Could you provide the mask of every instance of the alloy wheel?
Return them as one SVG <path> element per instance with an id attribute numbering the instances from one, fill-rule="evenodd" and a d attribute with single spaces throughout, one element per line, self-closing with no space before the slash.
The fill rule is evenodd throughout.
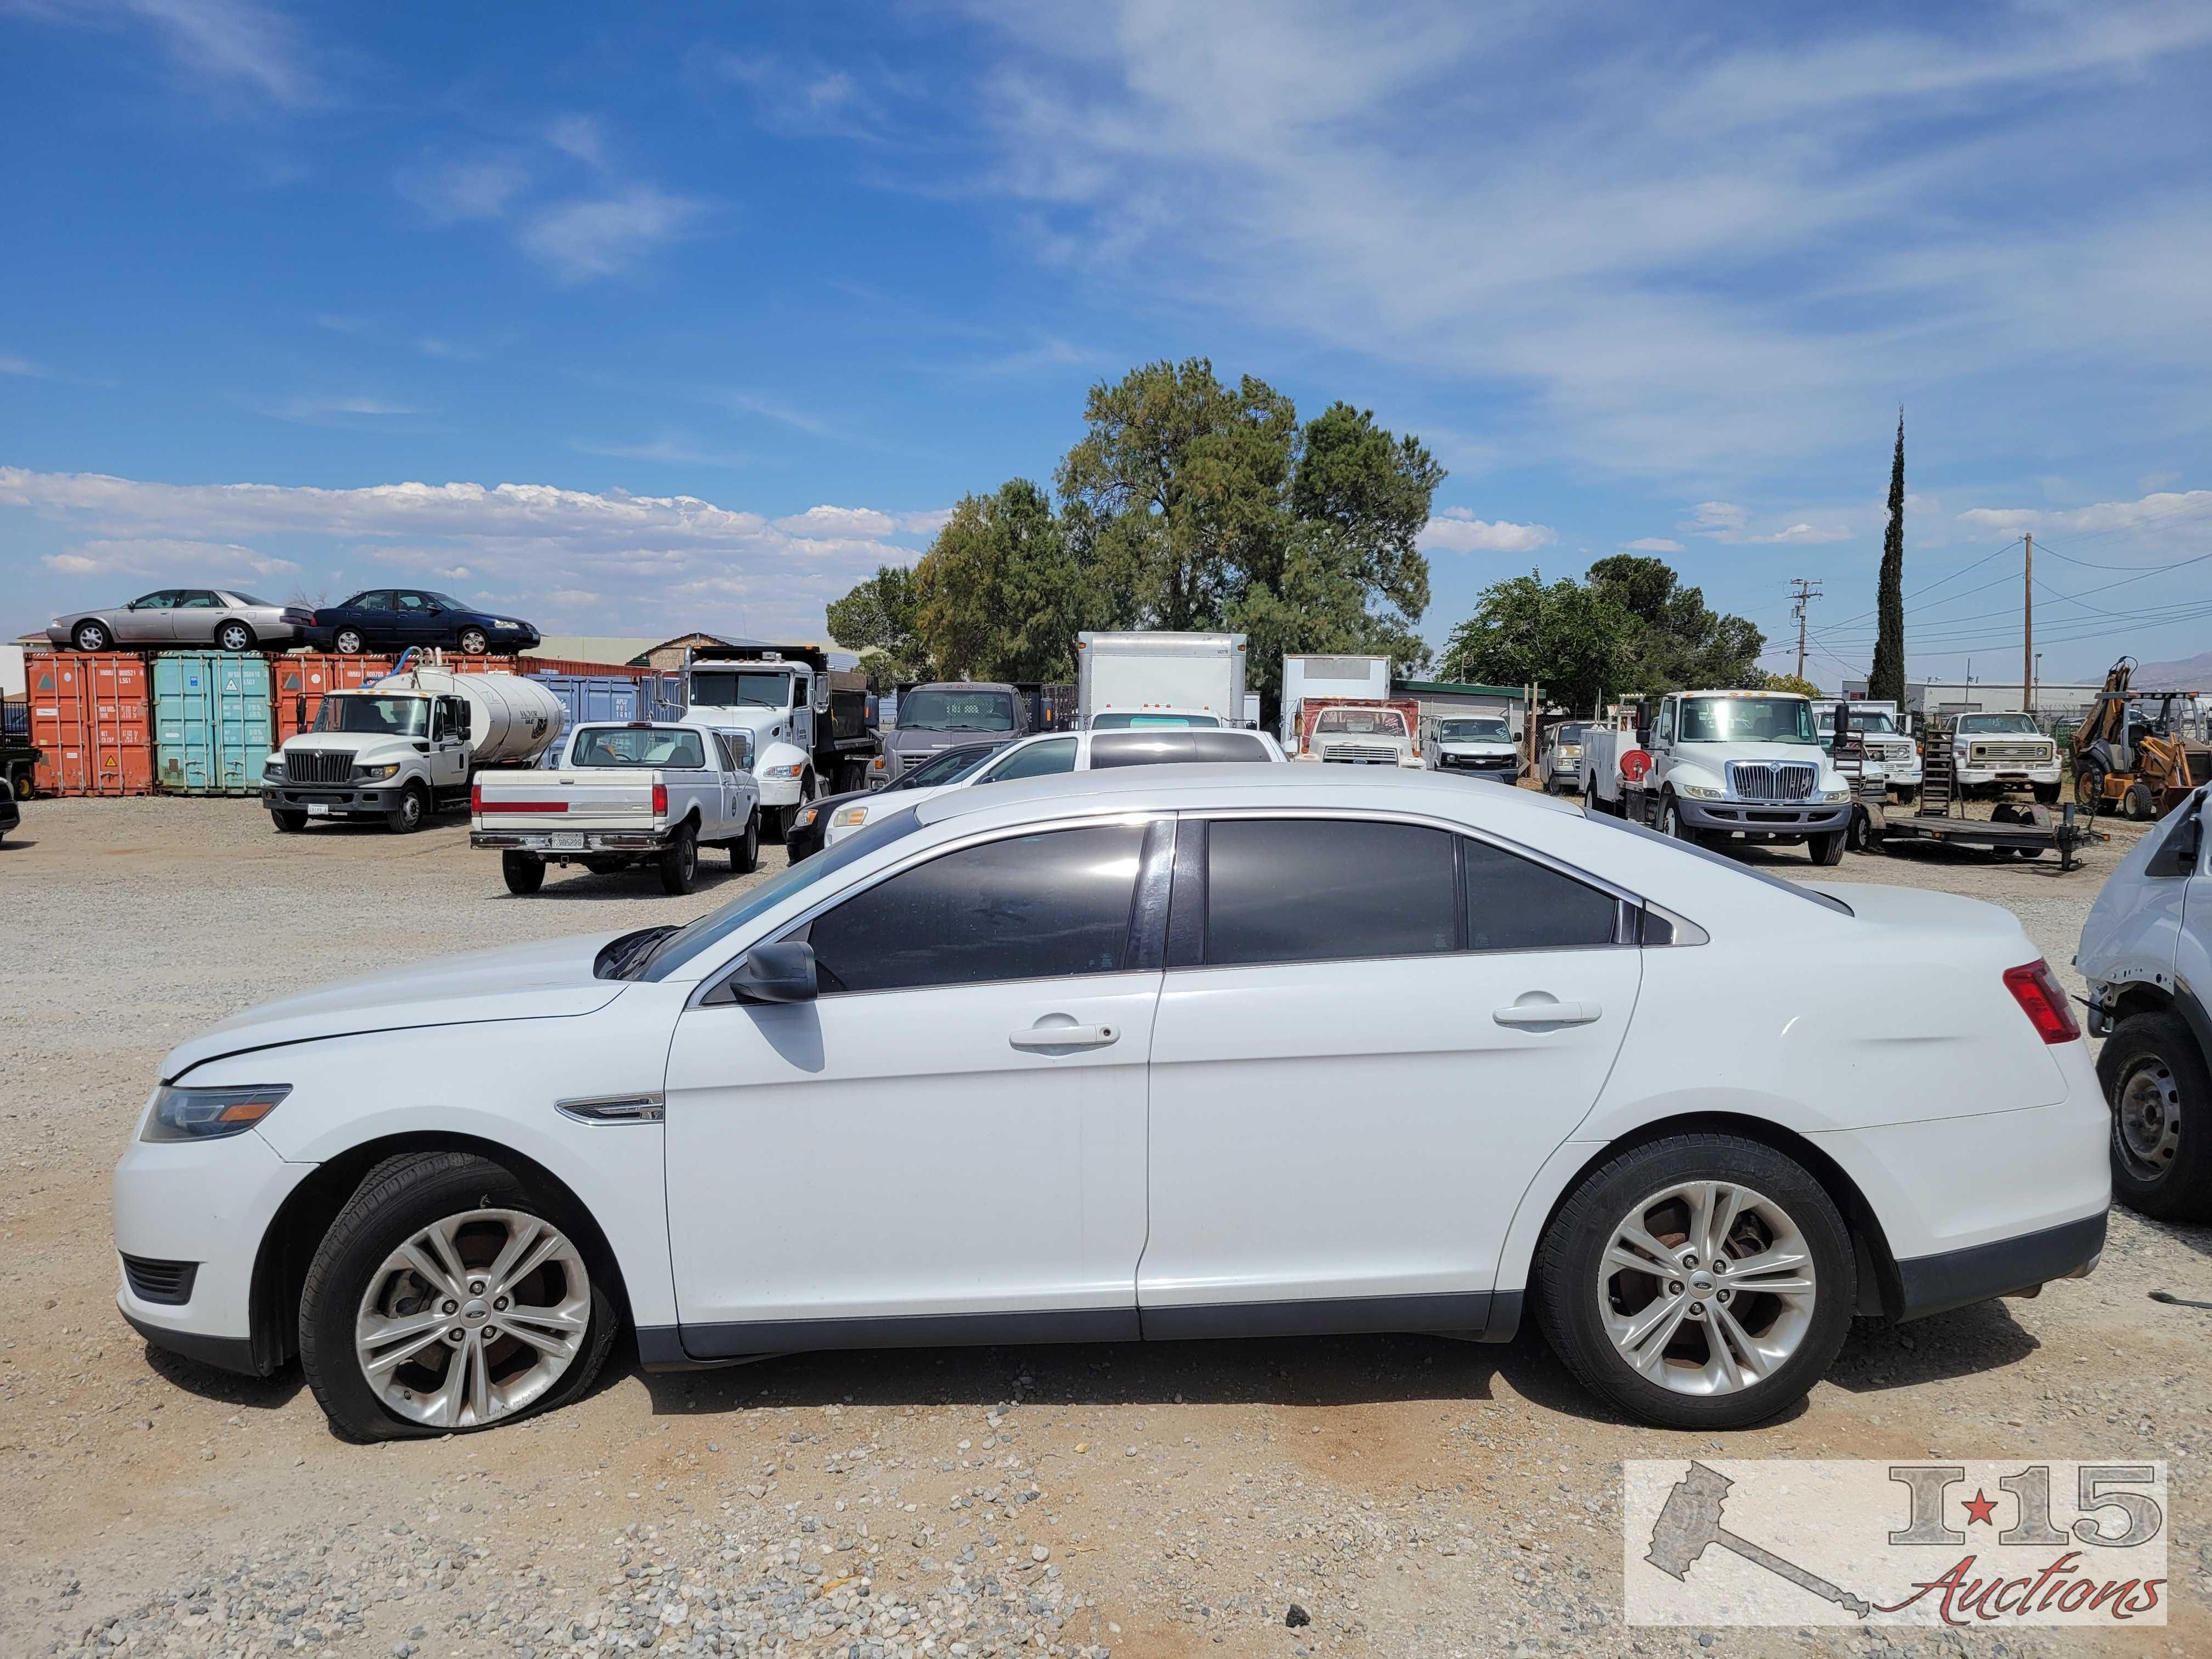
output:
<path id="1" fill-rule="evenodd" d="M 1812 1251 L 1799 1225 L 1779 1205 L 1747 1185 L 1702 1179 L 1668 1185 L 1637 1203 L 1618 1225 L 1601 1260 L 1595 1289 L 1601 1323 L 1624 1361 L 1645 1379 L 1675 1393 L 1706 1396 L 1739 1393 L 1771 1376 L 1797 1352 L 1812 1324 L 1817 1293 Z"/>
<path id="2" fill-rule="evenodd" d="M 2179 1146 L 2182 1115 L 2179 1087 L 2172 1073 L 2160 1060 L 2147 1059 L 2127 1075 L 2120 1088 L 2115 1110 L 2115 1146 L 2125 1167 L 2138 1181 L 2155 1182 L 2169 1172 Z"/>
<path id="3" fill-rule="evenodd" d="M 511 1209 L 479 1209 L 448 1216 L 419 1231 L 394 1249 L 370 1278 L 356 1317 L 356 1363 L 381 1404 L 403 1419 L 428 1426 L 457 1430 L 481 1427 L 527 1408 L 561 1380 L 581 1352 L 592 1316 L 592 1290 L 581 1255 L 568 1237 L 541 1217 Z"/>

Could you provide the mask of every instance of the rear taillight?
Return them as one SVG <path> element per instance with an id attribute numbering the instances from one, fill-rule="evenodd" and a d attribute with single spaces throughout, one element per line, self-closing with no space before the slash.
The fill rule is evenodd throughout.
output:
<path id="1" fill-rule="evenodd" d="M 483 808 L 480 781 L 472 781 L 471 788 L 471 810 L 473 814 L 481 814 Z"/>
<path id="2" fill-rule="evenodd" d="M 652 810 L 656 817 L 666 816 L 668 809 L 667 788 L 664 782 L 656 781 L 653 786 L 652 795 Z"/>
<path id="3" fill-rule="evenodd" d="M 2002 976 L 2006 986 L 2045 1043 L 2058 1044 L 2076 1041 L 2082 1036 L 2063 991 L 2045 961 L 2040 960 L 2007 970 Z"/>

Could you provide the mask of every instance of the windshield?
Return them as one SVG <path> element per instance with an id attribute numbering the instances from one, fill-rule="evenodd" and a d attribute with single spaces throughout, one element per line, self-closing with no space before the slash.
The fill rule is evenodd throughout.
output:
<path id="1" fill-rule="evenodd" d="M 1958 723 L 1958 732 L 1966 734 L 1986 735 L 1992 733 L 2042 735 L 2032 719 L 2024 714 L 1972 714 L 1961 716 Z"/>
<path id="2" fill-rule="evenodd" d="M 667 937 L 640 965 L 634 977 L 653 981 L 665 979 L 697 955 L 722 940 L 780 903 L 921 827 L 914 809 L 909 808 L 867 823 L 853 836 L 751 887 L 727 904 L 701 916 Z"/>
<path id="3" fill-rule="evenodd" d="M 1553 741 L 1555 745 L 1578 745 L 1583 741 L 1586 728 L 1581 725 L 1568 724 L 1557 728 L 1553 735 Z"/>
<path id="4" fill-rule="evenodd" d="M 1443 741 L 1510 743 L 1511 739 L 1508 721 L 1497 718 L 1458 718 L 1442 720 L 1438 727 L 1439 736 Z"/>
<path id="5" fill-rule="evenodd" d="M 1679 740 L 1685 743 L 1768 743 L 1817 745 L 1819 740 L 1809 702 L 1801 697 L 1703 697 L 1685 699 L 1680 706 Z"/>
<path id="6" fill-rule="evenodd" d="M 1896 734 L 1899 729 L 1887 711 L 1852 709 L 1850 717 L 1850 726 L 1851 730 L 1870 734 Z M 1836 728 L 1837 714 L 1834 709 L 1821 712 L 1820 726 L 1823 732 L 1832 733 Z"/>
<path id="7" fill-rule="evenodd" d="M 949 784 L 969 775 L 1000 750 L 1000 745 L 976 745 L 943 751 L 905 773 L 879 793 L 896 790 L 931 787 Z"/>
<path id="8" fill-rule="evenodd" d="M 1399 738 L 1407 736 L 1403 715 L 1397 710 L 1361 710 L 1340 708 L 1324 710 L 1316 718 L 1316 732 L 1387 736 Z"/>
<path id="9" fill-rule="evenodd" d="M 608 726 L 583 728 L 575 735 L 568 763 L 570 768 L 622 768 L 650 767 L 679 769 L 704 769 L 706 760 L 701 733 L 692 731 Z"/>
<path id="10" fill-rule="evenodd" d="M 1088 725 L 1094 730 L 1219 728 L 1221 720 L 1211 713 L 1152 714 L 1109 711 L 1093 715 Z"/>
<path id="11" fill-rule="evenodd" d="M 333 695 L 325 697 L 312 730 L 318 732 L 354 732 L 407 737 L 422 736 L 427 726 L 428 699 L 409 696 Z"/>
<path id="12" fill-rule="evenodd" d="M 921 689 L 908 694 L 899 702 L 897 720 L 901 730 L 1012 732 L 1015 728 L 1015 710 L 1012 695 L 1003 691 Z"/>
<path id="13" fill-rule="evenodd" d="M 689 699 L 691 706 L 720 707 L 750 706 L 781 710 L 789 707 L 793 676 L 778 672 L 693 669 L 690 674 Z"/>

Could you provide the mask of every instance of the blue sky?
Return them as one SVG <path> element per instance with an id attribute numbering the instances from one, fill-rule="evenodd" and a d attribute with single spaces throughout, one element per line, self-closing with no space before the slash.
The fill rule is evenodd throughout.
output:
<path id="1" fill-rule="evenodd" d="M 2130 580 L 2211 551 L 2212 7 L 2154 4 L 1809 7 L 1186 3 L 263 8 L 246 0 L 0 0 L 0 129 L 10 188 L 0 309 L 0 630 L 185 579 L 235 580 L 278 598 L 411 580 L 492 599 L 554 632 L 819 634 L 822 605 L 884 559 L 910 559 L 959 495 L 1049 470 L 1078 431 L 1085 388 L 1144 360 L 1198 354 L 1274 382 L 1310 414 L 1340 396 L 1425 439 L 1450 471 L 1431 530 L 1436 641 L 1502 575 L 1571 574 L 1620 547 L 1649 547 L 1784 645 L 1791 577 L 1820 577 L 1814 678 L 1863 666 L 1895 410 L 1907 409 L 1913 671 L 2018 675 L 2018 535 L 2034 530 L 2046 678 L 2212 647 L 2212 562 Z"/>

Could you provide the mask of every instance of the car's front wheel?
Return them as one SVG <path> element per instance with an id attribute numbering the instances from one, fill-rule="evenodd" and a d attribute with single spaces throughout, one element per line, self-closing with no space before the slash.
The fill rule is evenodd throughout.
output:
<path id="1" fill-rule="evenodd" d="M 1806 843 L 1810 859 L 1815 866 L 1832 867 L 1841 864 L 1850 832 L 1849 829 L 1808 836 Z"/>
<path id="2" fill-rule="evenodd" d="M 296 833 L 305 830 L 308 822 L 308 814 L 302 810 L 277 808 L 271 810 L 270 815 L 276 830 L 284 833 Z"/>
<path id="3" fill-rule="evenodd" d="M 2098 1070 L 2113 1117 L 2112 1171 L 2115 1197 L 2138 1212 L 2171 1222 L 2212 1221 L 2212 1074 L 2187 1023 L 2177 1013 L 2160 1012 L 2133 1014 L 2121 1020 L 2099 1055 Z"/>
<path id="4" fill-rule="evenodd" d="M 585 1389 L 605 1361 L 618 1319 L 605 1270 L 594 1271 L 580 1221 L 497 1163 L 470 1154 L 446 1151 L 393 1158 L 371 1170 L 323 1237 L 306 1274 L 298 1330 L 306 1379 L 336 1429 L 350 1440 L 370 1441 L 480 1430 L 566 1403 Z"/>
<path id="5" fill-rule="evenodd" d="M 1668 794 L 1662 801 L 1658 828 L 1661 833 L 1668 837 L 1698 845 L 1701 839 L 1698 833 L 1684 821 L 1675 798 Z"/>
<path id="6" fill-rule="evenodd" d="M 480 628 L 470 627 L 461 630 L 457 637 L 458 648 L 465 654 L 479 655 L 487 653 L 489 647 L 488 635 Z"/>
<path id="7" fill-rule="evenodd" d="M 1564 1203 L 1547 1233 L 1536 1270 L 1539 1310 L 1548 1341 L 1562 1360 L 1591 1391 L 1638 1420 L 1691 1431 L 1742 1427 L 1763 1421 L 1797 1403 L 1831 1365 L 1844 1339 L 1857 1296 L 1853 1251 L 1843 1218 L 1826 1191 L 1802 1166 L 1770 1146 L 1739 1137 L 1704 1132 L 1675 1135 L 1630 1150 L 1594 1170 Z"/>
<path id="8" fill-rule="evenodd" d="M 71 635 L 72 644 L 79 652 L 95 653 L 109 650 L 113 643 L 112 634 L 104 625 L 96 622 L 86 621 L 76 625 Z"/>

